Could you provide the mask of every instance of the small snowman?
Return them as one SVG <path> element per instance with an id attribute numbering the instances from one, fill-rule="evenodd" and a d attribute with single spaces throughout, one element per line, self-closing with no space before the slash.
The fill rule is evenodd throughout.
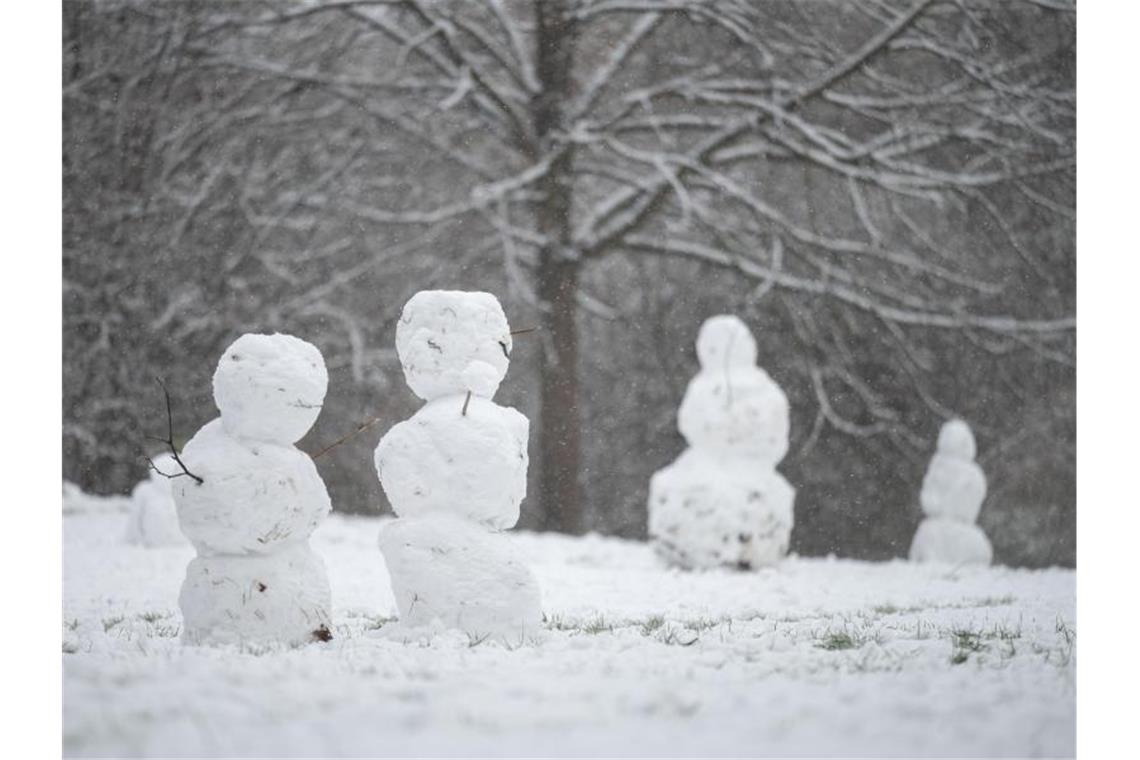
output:
<path id="1" fill-rule="evenodd" d="M 537 638 L 543 620 L 538 585 L 531 571 L 512 556 L 502 531 L 515 525 L 526 490 L 528 418 L 491 400 L 507 372 L 512 344 L 510 328 L 497 298 L 484 292 L 420 291 L 406 303 L 396 329 L 396 347 L 408 385 L 426 404 L 409 419 L 394 426 L 383 436 L 375 452 L 375 465 L 383 488 L 398 518 L 381 529 L 379 544 L 389 572 L 402 627 L 413 628 L 434 624 L 463 631 L 476 640 L 490 638 L 513 645 Z"/>
<path id="2" fill-rule="evenodd" d="M 180 453 L 187 470 L 197 478 L 181 477 L 174 481 L 173 492 L 182 530 L 199 554 L 189 565 L 180 596 L 184 641 L 195 644 L 296 645 L 329 638 L 330 589 L 323 561 L 309 547 L 308 538 L 332 507 L 325 486 L 311 458 L 293 445 L 311 428 L 321 410 L 328 383 L 327 370 L 318 348 L 294 336 L 243 334 L 222 355 L 213 378 L 214 399 L 222 416 L 201 428 Z"/>
<path id="3" fill-rule="evenodd" d="M 914 561 L 989 565 L 992 561 L 993 549 L 984 532 L 975 524 L 986 495 L 987 486 L 984 473 L 975 461 L 976 445 L 970 426 L 959 418 L 944 424 L 939 435 L 936 452 L 930 463 L 922 485 L 920 503 L 926 516 L 916 532 L 910 551 L 910 559 Z"/>
<path id="4" fill-rule="evenodd" d="M 757 346 L 745 323 L 733 315 L 717 315 L 705 321 L 698 334 L 697 351 L 701 369 L 688 386 L 678 414 L 678 427 L 689 446 L 674 463 L 655 473 L 650 482 L 649 533 L 657 553 L 670 563 L 687 569 L 726 566 L 745 570 L 776 563 L 787 553 L 793 521 L 794 488 L 774 469 L 787 452 L 790 425 L 788 399 L 779 387 L 757 363 Z"/>
<path id="5" fill-rule="evenodd" d="M 171 454 L 163 454 L 153 458 L 149 477 L 135 485 L 130 497 L 130 510 L 125 538 L 127 543 L 152 548 L 186 544 L 186 539 L 179 526 L 177 512 L 173 499 L 171 482 L 168 475 L 178 472 L 178 466 Z"/>

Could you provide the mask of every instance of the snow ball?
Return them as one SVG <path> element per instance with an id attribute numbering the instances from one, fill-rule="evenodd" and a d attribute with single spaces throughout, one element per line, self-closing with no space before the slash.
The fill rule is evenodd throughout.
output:
<path id="1" fill-rule="evenodd" d="M 392 521 L 381 530 L 379 544 L 390 576 L 402 626 L 413 628 L 435 624 L 464 631 L 474 641 L 491 639 L 513 646 L 532 641 L 543 633 L 540 590 L 533 573 L 512 554 L 507 535 L 490 532 L 469 521 L 445 514 Z"/>
<path id="2" fill-rule="evenodd" d="M 467 391 L 484 398 L 492 398 L 501 380 L 496 368 L 482 361 L 472 361 L 460 374 Z"/>
<path id="3" fill-rule="evenodd" d="M 937 444 L 938 452 L 972 461 L 976 455 L 976 443 L 969 425 L 961 419 L 952 419 L 944 424 L 940 431 Z"/>
<path id="4" fill-rule="evenodd" d="M 650 482 L 649 511 L 649 534 L 655 550 L 667 563 L 687 569 L 723 566 L 739 569 L 751 569 L 778 563 L 787 554 L 793 522 L 794 488 L 775 470 L 756 467 L 753 462 L 740 459 L 727 460 L 715 454 L 689 449 L 672 464 L 654 474 Z"/>
<path id="5" fill-rule="evenodd" d="M 384 490 L 396 514 L 401 517 L 431 514 L 453 514 L 475 521 L 497 530 L 509 528 L 517 522 L 521 503 L 526 494 L 528 419 L 514 409 L 502 407 L 484 398 L 452 396 L 429 402 L 412 417 L 394 426 L 383 436 L 375 452 L 375 465 Z"/>
<path id="6" fill-rule="evenodd" d="M 178 602 L 183 614 L 183 641 L 190 644 L 229 645 L 276 645 L 298 646 L 320 639 L 324 631 L 331 630 L 331 598 L 329 582 L 323 560 L 306 545 L 296 545 L 269 556 L 234 556 L 198 557 L 189 564 Z"/>
<path id="7" fill-rule="evenodd" d="M 506 373 L 513 344 L 508 323 L 499 301 L 490 293 L 457 291 L 419 291 L 406 303 L 397 326 L 396 347 L 408 385 L 419 398 L 430 401 L 445 395 L 472 393 L 487 398 L 493 396 Z M 474 362 L 485 365 L 470 369 Z"/>
<path id="8" fill-rule="evenodd" d="M 328 375 L 322 355 L 314 345 L 290 335 L 245 334 L 232 343 L 222 356 L 213 378 L 214 397 L 226 429 L 232 436 L 284 444 L 294 444 L 310 429 L 320 413 L 328 385 Z"/>
<path id="9" fill-rule="evenodd" d="M 984 533 L 977 525 L 944 518 L 927 518 L 920 524 L 913 540 L 909 555 L 912 561 L 923 562 L 938 562 L 956 565 L 990 565 L 993 557 L 992 545 Z"/>
<path id="10" fill-rule="evenodd" d="M 750 331 L 743 321 L 732 315 L 719 315 L 707 319 L 701 326 L 696 343 L 698 358 L 703 369 L 723 369 L 754 366 L 757 360 L 757 345 Z"/>
<path id="11" fill-rule="evenodd" d="M 775 465 L 786 455 L 789 443 L 790 413 L 788 400 L 781 388 L 761 368 L 750 366 L 723 371 L 703 369 L 689 384 L 678 413 L 678 428 L 690 446 L 751 458 L 758 465 Z"/>
<path id="12" fill-rule="evenodd" d="M 978 465 L 971 460 L 939 451 L 932 459 L 923 480 L 920 496 L 920 503 L 926 516 L 942 517 L 969 523 L 976 521 L 987 492 L 987 486 L 984 473 Z"/>
<path id="13" fill-rule="evenodd" d="M 245 439 L 236 439 L 228 434 L 221 419 L 216 419 L 203 427 L 187 444 L 180 454 L 188 469 L 205 481 L 200 484 L 187 476 L 171 481 L 181 529 L 201 554 L 265 554 L 278 550 L 281 546 L 306 540 L 332 507 L 324 484 L 311 458 L 294 447 Z"/>

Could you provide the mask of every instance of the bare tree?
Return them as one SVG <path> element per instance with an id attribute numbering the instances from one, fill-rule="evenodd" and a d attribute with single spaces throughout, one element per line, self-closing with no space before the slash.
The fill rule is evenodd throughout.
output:
<path id="1" fill-rule="evenodd" d="M 371 364 L 359 310 L 328 297 L 331 290 L 377 268 L 410 267 L 410 252 L 433 246 L 459 258 L 499 254 L 512 290 L 535 306 L 540 320 L 538 462 L 544 528 L 583 531 L 581 430 L 582 313 L 605 319 L 616 311 L 591 292 L 590 279 L 607 261 L 691 261 L 690 277 L 718 269 L 733 276 L 747 308 L 776 309 L 815 416 L 800 444 L 808 450 L 826 429 L 919 456 L 927 431 L 906 394 L 929 414 L 948 415 L 930 346 L 950 344 L 996 356 L 1025 351 L 1063 365 L 1072 361 L 1075 325 L 1072 278 L 1045 254 L 1066 248 L 1073 205 L 1075 102 L 1072 79 L 1074 13 L 1063 4 L 928 0 L 813 4 L 735 0 L 485 0 L 462 2 L 419 0 L 294 1 L 196 5 L 191 23 L 171 25 L 159 58 L 179 99 L 177 119 L 163 131 L 147 192 L 174 217 L 162 234 L 196 234 L 195 217 L 227 205 L 248 242 L 226 257 L 225 278 L 278 276 L 284 296 L 263 300 L 280 319 L 330 319 L 342 325 L 355 368 Z M 344 241 L 343 229 L 362 228 L 384 248 L 363 252 Z M 73 78 L 71 98 L 85 98 L 102 81 L 95 72 Z M 1047 248 L 1032 243 L 1043 223 L 1063 240 Z M 301 270 L 285 261 L 300 248 L 316 263 Z M 132 12 L 160 15 L 143 4 L 123 3 Z"/>

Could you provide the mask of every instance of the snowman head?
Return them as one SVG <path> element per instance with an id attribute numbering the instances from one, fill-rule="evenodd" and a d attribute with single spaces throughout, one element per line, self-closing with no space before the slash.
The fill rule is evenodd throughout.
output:
<path id="1" fill-rule="evenodd" d="M 448 291 L 419 291 L 404 306 L 396 333 L 396 348 L 408 385 L 417 396 L 428 401 L 444 396 L 469 392 L 487 399 L 493 396 L 507 371 L 512 344 L 510 328 L 501 306 L 495 296 L 484 292 Z"/>
<path id="2" fill-rule="evenodd" d="M 953 419 L 943 424 L 938 438 L 937 447 L 937 452 L 962 459 L 973 460 L 976 454 L 976 443 L 969 425 L 961 419 Z"/>
<path id="3" fill-rule="evenodd" d="M 751 333 L 742 320 L 732 315 L 719 315 L 707 319 L 700 329 L 696 343 L 699 362 L 703 369 L 716 370 L 755 366 L 757 359 L 757 346 Z"/>
<path id="4" fill-rule="evenodd" d="M 328 384 L 328 374 L 321 354 L 315 346 L 294 336 L 283 334 L 244 334 L 228 347 L 220 360 L 213 378 L 214 395 L 226 432 L 232 436 L 292 445 L 311 428 L 321 410 Z"/>

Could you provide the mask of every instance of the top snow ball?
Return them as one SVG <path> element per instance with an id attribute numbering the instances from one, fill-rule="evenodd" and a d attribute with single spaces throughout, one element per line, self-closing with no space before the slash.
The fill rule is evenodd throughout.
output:
<path id="1" fill-rule="evenodd" d="M 952 419 L 943 425 L 938 436 L 937 451 L 960 459 L 973 460 L 976 456 L 976 443 L 972 432 L 968 424 L 962 419 Z"/>
<path id="2" fill-rule="evenodd" d="M 513 344 L 507 319 L 497 299 L 491 293 L 435 290 L 417 292 L 404 306 L 396 331 L 396 348 L 408 385 L 419 398 L 429 401 L 450 395 L 470 393 L 490 400 L 506 375 Z"/>
<path id="3" fill-rule="evenodd" d="M 310 343 L 290 335 L 245 334 L 232 343 L 221 358 L 213 378 L 214 397 L 226 432 L 231 436 L 285 445 L 293 445 L 313 426 L 321 410 L 328 386 L 328 373 L 319 350 Z"/>
<path id="4" fill-rule="evenodd" d="M 743 321 L 733 315 L 719 315 L 707 319 L 700 328 L 696 344 L 699 363 L 703 369 L 714 370 L 751 367 L 757 363 L 757 345 L 750 331 Z"/>

